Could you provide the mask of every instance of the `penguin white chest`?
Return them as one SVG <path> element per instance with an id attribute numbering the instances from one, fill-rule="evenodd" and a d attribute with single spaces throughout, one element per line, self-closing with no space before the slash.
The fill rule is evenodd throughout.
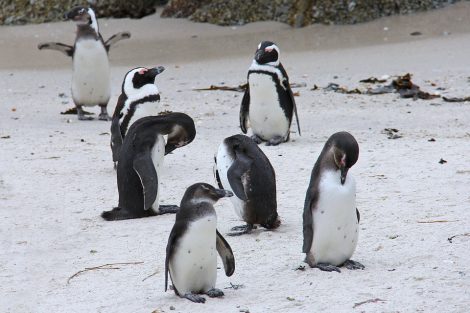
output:
<path id="1" fill-rule="evenodd" d="M 180 239 L 174 253 L 169 262 L 169 268 L 172 281 L 178 292 L 182 295 L 192 292 L 195 293 L 203 293 L 215 287 L 217 275 L 216 229 L 217 219 L 216 214 L 212 215 L 207 215 L 189 223 L 184 235 Z"/>
<path id="2" fill-rule="evenodd" d="M 340 182 L 340 170 L 336 171 L 327 171 L 323 173 L 319 185 L 319 196 L 317 206 L 313 211 L 313 240 L 311 250 L 316 263 L 327 263 L 338 266 L 350 259 L 356 247 L 358 238 L 358 224 L 356 212 L 356 188 L 354 178 L 349 173 L 343 186 Z"/>
<path id="3" fill-rule="evenodd" d="M 232 192 L 233 190 L 229 183 L 227 174 L 228 170 L 231 166 L 233 164 L 234 160 L 230 154 L 226 145 L 223 142 L 219 147 L 218 152 L 216 157 L 217 161 L 216 165 L 223 188 Z M 245 206 L 245 202 L 239 198 L 235 195 L 229 198 L 232 203 L 234 207 L 235 212 L 240 219 L 243 220 L 244 210 Z"/>
<path id="4" fill-rule="evenodd" d="M 155 212 L 159 212 L 159 197 L 161 186 L 162 173 L 164 156 L 165 150 L 165 141 L 162 135 L 158 135 L 155 143 L 151 151 L 151 156 L 153 164 L 157 173 L 158 182 L 158 186 L 156 199 L 152 206 L 152 208 Z"/>
<path id="5" fill-rule="evenodd" d="M 270 75 L 258 73 L 251 73 L 249 77 L 250 98 L 249 115 L 249 120 L 254 134 L 259 135 L 263 140 L 268 140 L 276 136 L 286 136 L 289 130 L 289 122 L 280 104 L 280 100 L 277 91 L 275 82 Z"/>
<path id="6" fill-rule="evenodd" d="M 89 106 L 100 105 L 106 105 L 110 97 L 110 74 L 109 63 L 107 53 L 101 41 L 92 39 L 83 39 L 76 42 L 73 58 L 72 94 L 74 102 L 79 105 Z"/>

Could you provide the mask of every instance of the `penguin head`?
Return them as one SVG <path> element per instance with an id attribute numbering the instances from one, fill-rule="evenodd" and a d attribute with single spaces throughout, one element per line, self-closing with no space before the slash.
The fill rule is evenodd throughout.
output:
<path id="1" fill-rule="evenodd" d="M 232 192 L 227 190 L 214 188 L 212 185 L 205 183 L 197 183 L 187 188 L 187 189 L 183 197 L 182 202 L 189 201 L 194 204 L 196 204 L 204 202 L 208 202 L 212 204 L 216 203 L 220 199 L 224 197 L 229 197 L 234 196 Z"/>
<path id="2" fill-rule="evenodd" d="M 140 99 L 148 95 L 157 94 L 159 93 L 157 88 L 155 84 L 155 77 L 166 69 L 162 66 L 152 68 L 139 67 L 131 70 L 126 74 L 122 86 L 122 93 L 126 94 L 128 97 L 139 96 Z"/>
<path id="3" fill-rule="evenodd" d="M 280 50 L 276 44 L 270 41 L 262 41 L 258 46 L 258 47 L 255 54 L 254 60 L 259 64 L 264 64 L 276 66 L 279 65 Z"/>
<path id="4" fill-rule="evenodd" d="M 335 165 L 341 173 L 341 184 L 344 184 L 345 182 L 348 170 L 357 162 L 359 154 L 359 148 L 358 144 L 356 140 L 350 133 L 346 132 L 339 132 L 332 135 L 329 140 L 332 144 L 332 149 L 333 157 Z"/>
<path id="5" fill-rule="evenodd" d="M 76 24 L 86 24 L 90 25 L 98 34 L 98 25 L 95 13 L 93 9 L 80 6 L 74 8 L 68 12 L 64 14 L 64 18 L 68 20 L 72 20 L 76 22 L 78 23 Z"/>

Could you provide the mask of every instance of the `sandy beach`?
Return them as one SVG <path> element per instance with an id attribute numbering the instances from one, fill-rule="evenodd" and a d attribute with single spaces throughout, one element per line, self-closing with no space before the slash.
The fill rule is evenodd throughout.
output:
<path id="1" fill-rule="evenodd" d="M 106 38 L 118 31 L 129 30 L 133 37 L 116 45 L 110 53 L 113 95 L 107 109 L 112 115 L 124 75 L 131 67 L 164 65 L 166 70 L 155 79 L 162 96 L 161 110 L 183 111 L 195 120 L 197 131 L 195 141 L 165 157 L 161 203 L 178 205 L 186 188 L 197 181 L 215 184 L 212 171 L 214 154 L 224 138 L 239 132 L 238 115 L 242 92 L 192 90 L 213 85 L 236 86 L 246 82 L 247 71 L 258 42 L 268 39 L 279 43 L 282 61 L 292 82 L 306 85 L 295 90 L 303 136 L 299 136 L 292 126 L 291 142 L 274 147 L 261 146 L 276 170 L 279 214 L 283 223 L 275 232 L 258 229 L 246 236 L 226 237 L 236 256 L 236 272 L 229 278 L 219 268 L 217 286 L 226 293 L 222 299 L 208 299 L 205 304 L 194 304 L 164 289 L 165 246 L 175 217 L 171 215 L 107 223 L 99 215 L 117 205 L 118 195 L 109 142 L 110 123 L 96 120 L 87 123 L 59 113 L 73 106 L 70 93 L 71 60 L 56 51 L 37 51 L 37 44 L 46 41 L 73 42 L 75 25 L 65 22 L 0 28 L 0 109 L 0 279 L 0 312 L 313 312 L 467 312 L 470 298 L 469 236 L 448 237 L 470 233 L 470 103 L 448 103 L 439 98 L 431 100 L 400 99 L 398 94 L 376 95 L 344 94 L 323 90 L 331 81 L 347 88 L 368 88 L 358 81 L 371 76 L 413 74 L 413 81 L 425 91 L 451 97 L 469 97 L 470 3 L 460 3 L 444 9 L 421 14 L 386 18 L 360 25 L 344 26 L 315 25 L 300 30 L 272 21 L 237 27 L 224 27 L 150 16 L 140 20 L 120 19 L 99 19 L 102 34 Z M 311 170 L 328 136 L 343 129 L 352 133 L 360 144 L 359 162 L 349 171 L 357 181 L 357 206 L 361 214 L 360 240 L 353 258 L 366 266 L 364 271 L 321 272 L 317 269 L 294 270 L 302 263 L 302 210 Z M 219 231 L 224 234 L 240 223 L 229 200 L 223 199 L 216 204 Z M 78 271 L 111 263 L 131 263 L 87 271 L 67 280 Z M 402 138 L 388 140 L 384 128 L 397 128 Z M 99 108 L 91 108 L 97 118 Z M 231 285 L 243 285 L 235 291 Z"/>

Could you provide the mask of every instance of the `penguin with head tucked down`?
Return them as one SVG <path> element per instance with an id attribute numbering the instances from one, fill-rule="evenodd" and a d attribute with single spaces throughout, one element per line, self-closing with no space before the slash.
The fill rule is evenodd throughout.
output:
<path id="1" fill-rule="evenodd" d="M 46 49 L 57 50 L 73 58 L 72 92 L 72 96 L 77 112 L 79 120 L 88 120 L 93 118 L 86 116 L 82 106 L 100 106 L 101 110 L 99 117 L 100 120 L 109 120 L 107 109 L 107 105 L 111 95 L 110 80 L 110 72 L 108 56 L 108 52 L 111 46 L 120 40 L 130 38 L 130 32 L 123 32 L 113 35 L 105 43 L 99 31 L 97 19 L 94 12 L 91 8 L 79 7 L 75 7 L 69 12 L 65 14 L 65 18 L 77 22 L 77 35 L 75 41 L 74 46 L 54 42 L 42 43 L 38 45 L 39 50 Z"/>
<path id="2" fill-rule="evenodd" d="M 340 271 L 339 267 L 344 266 L 349 269 L 365 269 L 362 264 L 350 259 L 354 252 L 357 245 L 360 215 L 356 207 L 356 184 L 352 175 L 348 173 L 349 169 L 358 161 L 359 147 L 355 138 L 349 132 L 339 132 L 332 135 L 327 141 L 312 171 L 311 180 L 306 195 L 303 216 L 303 251 L 306 255 L 306 262 L 312 267 L 325 271 Z"/>
<path id="3" fill-rule="evenodd" d="M 215 160 L 215 176 L 218 181 L 219 187 L 233 192 L 235 196 L 230 198 L 237 214 L 239 218 L 246 222 L 246 225 L 234 227 L 229 235 L 239 235 L 251 232 L 255 224 L 259 224 L 268 229 L 275 229 L 281 224 L 277 211 L 276 186 L 275 171 L 267 157 L 252 139 L 246 136 L 239 134 L 226 138 L 219 147 Z"/>
<path id="4" fill-rule="evenodd" d="M 276 145 L 289 140 L 290 134 L 290 128 L 293 115 L 295 112 L 299 134 L 301 134 L 300 128 L 294 96 L 289 83 L 289 79 L 285 70 L 279 60 L 280 55 L 280 51 L 277 45 L 269 41 L 264 41 L 259 44 L 253 61 L 249 69 L 247 77 L 248 81 L 248 86 L 243 97 L 240 109 L 240 126 L 243 133 L 247 132 L 248 125 L 250 125 L 253 133 L 252 138 L 257 144 L 266 141 L 268 145 Z"/>
<path id="5" fill-rule="evenodd" d="M 162 177 L 161 172 L 163 165 L 164 154 L 189 144 L 195 137 L 196 133 L 194 122 L 191 117 L 183 113 L 169 113 L 164 115 L 144 117 L 133 123 L 124 139 L 119 155 L 117 170 L 117 180 L 119 196 L 119 205 L 112 210 L 103 212 L 101 216 L 106 220 L 117 220 L 138 218 L 167 213 L 176 213 L 179 208 L 175 205 L 159 205 L 160 185 Z M 163 135 L 168 135 L 166 145 Z"/>
<path id="6" fill-rule="evenodd" d="M 159 66 L 152 68 L 139 67 L 133 69 L 126 73 L 122 85 L 122 92 L 119 98 L 112 118 L 111 129 L 111 147 L 115 164 L 118 160 L 119 156 L 119 152 L 126 134 L 131 125 L 140 118 L 148 116 L 157 115 L 159 110 L 158 106 L 160 99 L 159 91 L 155 83 L 155 77 L 164 71 L 164 66 Z"/>
<path id="7" fill-rule="evenodd" d="M 217 230 L 217 217 L 213 205 L 221 198 L 234 195 L 229 191 L 215 188 L 209 184 L 197 183 L 187 188 L 180 205 L 180 209 L 176 216 L 176 220 L 169 237 L 166 250 L 165 273 L 165 291 L 167 290 L 169 273 L 173 284 L 173 288 L 176 294 L 197 303 L 204 303 L 206 299 L 198 294 L 205 294 L 211 297 L 221 297 L 225 294 L 215 287 L 217 276 L 217 252 L 222 259 L 226 275 L 231 276 L 235 270 L 235 260 L 231 247 Z"/>

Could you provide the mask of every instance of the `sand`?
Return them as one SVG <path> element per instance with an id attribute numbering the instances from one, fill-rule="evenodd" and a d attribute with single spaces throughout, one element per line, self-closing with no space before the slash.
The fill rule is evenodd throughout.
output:
<path id="1" fill-rule="evenodd" d="M 80 122 L 73 116 L 58 114 L 73 105 L 70 97 L 71 61 L 57 52 L 35 50 L 38 42 L 53 40 L 72 42 L 74 27 L 69 23 L 0 27 L 0 74 L 2 85 L 0 92 L 0 279 L 0 312 L 414 312 L 467 312 L 470 298 L 469 237 L 457 237 L 450 243 L 448 237 L 469 232 L 470 108 L 468 103 L 446 103 L 442 99 L 422 100 L 401 99 L 395 94 L 376 96 L 342 94 L 320 90 L 309 90 L 316 84 L 322 88 L 332 81 L 349 88 L 362 87 L 358 80 L 371 76 L 413 74 L 413 80 L 425 90 L 448 96 L 469 96 L 470 4 L 462 3 L 443 10 L 403 17 L 394 17 L 354 26 L 313 26 L 299 31 L 278 23 L 256 23 L 237 28 L 215 26 L 153 16 L 138 20 L 100 20 L 105 38 L 117 31 L 131 30 L 133 38 L 118 44 L 111 53 L 113 95 L 108 107 L 110 114 L 114 110 L 123 76 L 130 68 L 140 65 L 164 65 L 167 70 L 156 78 L 162 96 L 161 109 L 185 112 L 194 118 L 198 133 L 194 142 L 166 157 L 161 200 L 167 204 L 178 204 L 186 188 L 193 183 L 201 181 L 215 184 L 212 172 L 213 156 L 223 138 L 239 132 L 238 113 L 242 93 L 211 91 L 198 92 L 191 89 L 217 84 L 237 85 L 245 82 L 247 69 L 257 44 L 261 39 L 272 39 L 280 44 L 282 61 L 293 83 L 306 83 L 306 87 L 296 88 L 300 95 L 297 100 L 303 135 L 292 132 L 291 142 L 275 147 L 261 146 L 276 170 L 278 191 L 278 209 L 283 224 L 275 231 L 257 230 L 246 236 L 226 237 L 236 256 L 236 272 L 229 279 L 219 268 L 217 286 L 225 291 L 224 299 L 207 299 L 205 304 L 195 304 L 164 291 L 164 263 L 166 242 L 174 220 L 172 215 L 117 222 L 104 222 L 99 215 L 117 204 L 118 196 L 109 143 L 109 123 L 100 121 Z M 338 130 L 347 130 L 357 138 L 360 146 L 359 162 L 349 171 L 357 181 L 357 206 L 361 213 L 360 242 L 353 258 L 366 266 L 365 271 L 322 272 L 316 269 L 295 270 L 302 262 L 302 210 L 311 170 L 326 139 Z M 224 234 L 233 226 L 240 225 L 229 200 L 223 199 L 216 206 L 219 230 Z M 81 273 L 67 282 L 74 273 L 89 267 L 125 262 L 139 262 Z M 382 132 L 384 128 L 398 128 L 402 138 L 391 140 Z M 422 36 L 409 36 L 412 31 L 420 31 Z M 244 286 L 235 291 L 230 284 Z"/>

